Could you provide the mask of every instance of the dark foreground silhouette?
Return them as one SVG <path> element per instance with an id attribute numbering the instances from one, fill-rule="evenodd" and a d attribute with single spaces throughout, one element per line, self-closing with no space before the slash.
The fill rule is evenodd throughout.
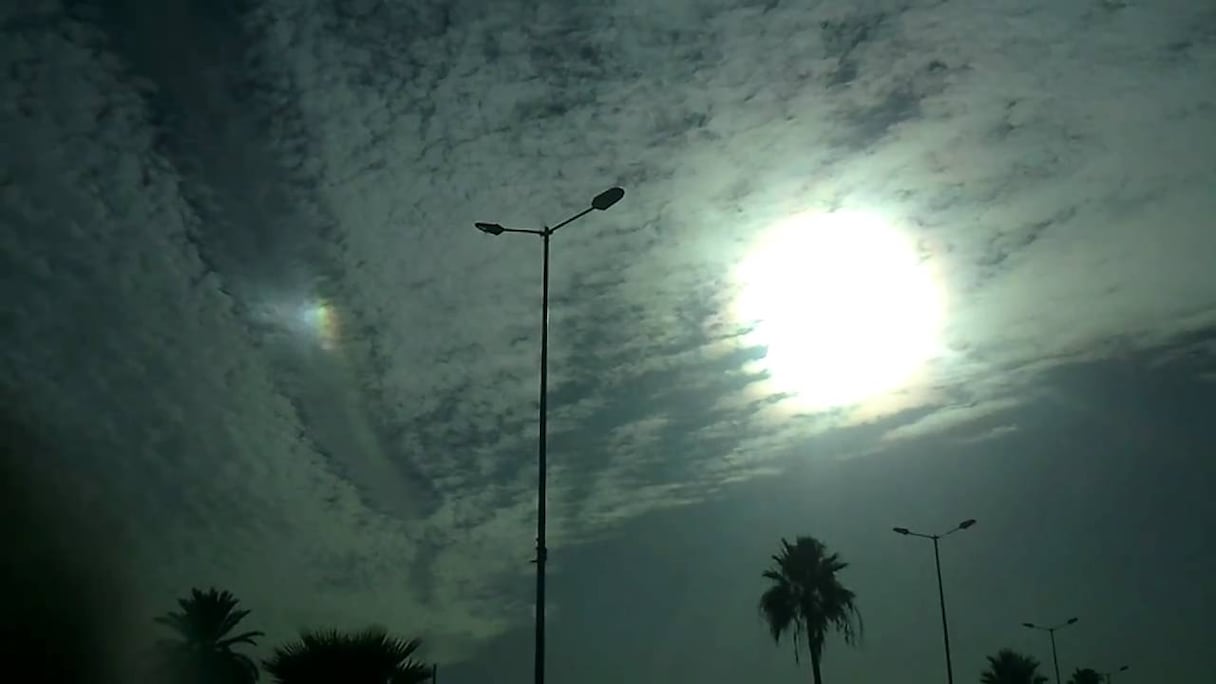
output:
<path id="1" fill-rule="evenodd" d="M 157 643 L 156 667 L 161 678 L 181 684 L 251 684 L 259 679 L 259 668 L 252 658 L 237 649 L 255 645 L 261 631 L 235 632 L 250 611 L 238 608 L 239 600 L 229 592 L 212 588 L 205 592 L 196 588 L 178 602 L 178 609 L 155 620 L 170 630 L 172 637 Z M 435 668 L 414 658 L 422 643 L 417 639 L 400 639 L 379 628 L 369 628 L 358 632 L 332 630 L 303 632 L 299 639 L 275 648 L 272 656 L 263 663 L 264 671 L 279 684 L 421 684 L 432 679 Z"/>
<path id="2" fill-rule="evenodd" d="M 787 633 L 791 634 L 796 660 L 799 652 L 799 641 L 804 642 L 810 656 L 814 684 L 822 684 L 821 663 L 825 638 L 830 631 L 840 632 L 846 643 L 852 644 L 860 637 L 862 629 L 861 617 L 856 605 L 855 594 L 840 583 L 837 573 L 848 566 L 837 554 L 829 553 L 823 543 L 813 537 L 799 536 L 793 544 L 782 538 L 780 552 L 771 557 L 773 564 L 762 576 L 772 583 L 760 598 L 760 611 L 775 641 L 779 641 Z"/>
<path id="3" fill-rule="evenodd" d="M 988 666 L 981 676 L 981 684 L 1046 684 L 1048 678 L 1038 673 L 1040 663 L 1032 657 L 1018 653 L 1010 649 L 1002 649 L 996 655 L 987 657 Z"/>
<path id="4" fill-rule="evenodd" d="M 118 550 L 122 547 L 100 501 L 85 478 L 75 475 L 69 458 L 53 451 L 39 435 L 48 433 L 12 409 L 19 405 L 5 395 L 0 423 L 3 446 L 0 456 L 0 556 L 0 592 L 4 596 L 3 618 L 0 622 L 0 657 L 7 673 L 21 673 L 16 679 L 27 684 L 110 684 L 122 681 L 125 626 L 122 619 L 126 612 L 124 572 Z"/>
<path id="5" fill-rule="evenodd" d="M 250 684 L 259 678 L 259 670 L 252 658 L 234 649 L 239 646 L 255 646 L 257 638 L 264 634 L 259 631 L 247 631 L 233 635 L 232 633 L 250 611 L 237 609 L 238 601 L 231 593 L 213 588 L 206 592 L 194 589 L 188 598 L 178 599 L 179 609 L 155 619 L 173 632 L 173 637 L 158 643 L 156 668 L 162 678 L 186 684 Z"/>
<path id="6" fill-rule="evenodd" d="M 1069 684 L 1103 684 L 1105 678 L 1101 673 L 1091 668 L 1078 668 L 1071 676 L 1069 680 Z"/>
<path id="7" fill-rule="evenodd" d="M 378 627 L 354 633 L 345 633 L 337 631 L 305 632 L 298 641 L 276 648 L 274 654 L 265 664 L 266 671 L 280 684 L 335 684 L 340 681 L 355 684 L 420 684 L 431 680 L 433 669 L 413 658 L 420 645 L 419 639 L 403 640 L 389 635 Z"/>

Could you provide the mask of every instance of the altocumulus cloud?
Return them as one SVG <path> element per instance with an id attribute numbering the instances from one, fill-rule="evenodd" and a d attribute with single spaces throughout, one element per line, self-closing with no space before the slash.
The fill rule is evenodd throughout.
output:
<path id="1" fill-rule="evenodd" d="M 1210 94 L 1216 51 L 1216 14 L 1199 3 L 1013 2 L 975 6 L 937 3 L 645 2 L 249 2 L 201 9 L 188 3 L 62 4 L 48 0 L 3 9 L 3 219 L 6 338 L 3 379 L 57 442 L 58 467 L 84 474 L 108 492 L 155 611 L 188 584 L 218 582 L 246 595 L 273 631 L 316 622 L 378 622 L 423 630 L 450 645 L 492 634 L 529 615 L 524 581 L 532 538 L 537 247 L 523 239 L 490 241 L 467 228 L 474 219 L 529 226 L 560 219 L 607 185 L 628 187 L 626 203 L 564 232 L 555 243 L 553 485 L 554 545 L 589 539 L 629 515 L 701 499 L 725 483 L 771 470 L 781 457 L 807 452 L 807 437 L 865 417 L 791 416 L 776 398 L 757 395 L 740 324 L 731 318 L 732 269 L 761 230 L 785 216 L 814 207 L 875 208 L 899 221 L 943 280 L 949 302 L 945 352 L 895 416 L 887 444 L 975 422 L 1008 430 L 999 413 L 1022 400 L 1031 377 L 1052 365 L 1170 341 L 1216 322 L 1214 108 Z"/>

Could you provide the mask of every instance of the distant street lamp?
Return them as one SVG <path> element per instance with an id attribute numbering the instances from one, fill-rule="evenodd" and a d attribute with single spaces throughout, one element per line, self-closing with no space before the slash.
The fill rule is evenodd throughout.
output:
<path id="1" fill-rule="evenodd" d="M 1078 618 L 1073 617 L 1062 623 L 1051 627 L 1040 626 L 1030 622 L 1023 623 L 1023 626 L 1035 630 L 1045 631 L 1049 633 L 1052 649 L 1053 662 L 1056 679 L 1056 684 L 1060 684 L 1060 674 L 1055 636 L 1056 631 L 1065 627 L 1070 626 L 1078 622 Z"/>
<path id="2" fill-rule="evenodd" d="M 546 538 L 547 434 L 547 389 L 550 238 L 557 230 L 595 210 L 606 210 L 621 200 L 625 191 L 619 187 L 613 187 L 601 193 L 591 200 L 591 206 L 551 228 L 546 226 L 542 229 L 520 229 L 508 228 L 496 223 L 476 222 L 474 227 L 489 235 L 496 236 L 506 233 L 520 233 L 541 236 L 543 240 L 540 367 L 538 422 L 538 507 L 536 549 L 536 598 L 535 620 L 534 684 L 544 684 L 545 608 L 545 566 L 547 558 Z"/>
<path id="3" fill-rule="evenodd" d="M 1129 669 L 1129 665 L 1122 665 L 1117 669 L 1112 672 L 1107 672 L 1101 673 L 1106 683 L 1107 684 L 1111 684 L 1114 674 L 1126 671 Z"/>
<path id="4" fill-rule="evenodd" d="M 932 539 L 935 559 L 943 633 L 948 684 L 953 684 L 953 677 L 947 616 L 942 579 L 939 546 L 939 540 L 961 530 L 965 530 L 975 525 L 977 520 L 969 519 L 963 521 L 947 532 L 940 534 L 926 534 L 915 532 L 903 527 L 894 527 L 893 531 L 902 535 Z"/>

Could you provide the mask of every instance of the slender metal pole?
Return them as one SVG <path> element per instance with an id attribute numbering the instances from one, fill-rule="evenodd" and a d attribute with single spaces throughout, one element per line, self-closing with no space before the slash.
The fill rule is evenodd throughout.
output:
<path id="1" fill-rule="evenodd" d="M 941 613 L 947 672 L 948 680 L 948 684 L 953 684 L 953 677 L 949 634 L 946 608 L 941 570 L 941 566 L 939 550 L 939 541 L 940 537 L 935 535 L 932 538 L 934 549 L 938 585 L 939 589 L 939 598 Z"/>
<path id="2" fill-rule="evenodd" d="M 545 567 L 547 558 L 546 537 L 547 490 L 547 381 L 550 245 L 551 230 L 546 228 L 543 235 L 542 315 L 539 396 L 538 483 L 538 494 L 536 580 L 534 684 L 544 684 L 545 626 Z"/>
<path id="3" fill-rule="evenodd" d="M 1061 679 L 1057 653 L 1056 642 L 1054 634 L 1057 628 L 1050 628 L 1048 629 L 1051 642 L 1054 668 L 1056 681 L 1056 684 L 1060 684 Z"/>
<path id="4" fill-rule="evenodd" d="M 939 594 L 939 602 L 941 615 L 948 684 L 954 684 L 953 671 L 947 613 L 941 567 L 940 552 L 940 539 L 960 531 L 969 529 L 976 524 L 976 519 L 968 519 L 961 522 L 954 528 L 942 534 L 928 534 L 916 532 L 904 527 L 893 527 L 893 531 L 902 535 L 930 539 L 933 543 L 935 565 Z"/>
<path id="5" fill-rule="evenodd" d="M 541 348 L 538 415 L 538 499 L 536 549 L 536 582 L 534 676 L 534 684 L 543 684 L 545 664 L 545 585 L 547 556 L 546 535 L 547 501 L 547 388 L 550 245 L 551 236 L 560 228 L 594 211 L 604 211 L 616 204 L 625 195 L 621 187 L 613 187 L 597 195 L 585 209 L 552 227 L 545 226 L 543 230 L 509 228 L 497 223 L 475 222 L 475 227 L 484 233 L 496 236 L 506 233 L 538 235 L 543 238 L 543 251 Z"/>

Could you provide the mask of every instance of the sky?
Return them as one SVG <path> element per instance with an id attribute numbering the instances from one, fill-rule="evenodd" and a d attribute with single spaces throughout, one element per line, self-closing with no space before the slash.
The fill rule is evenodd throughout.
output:
<path id="1" fill-rule="evenodd" d="M 892 525 L 939 533 L 970 517 L 979 524 L 941 543 L 956 677 L 976 682 L 986 656 L 1007 645 L 1051 663 L 1048 639 L 1019 625 L 1080 619 L 1058 635 L 1061 669 L 1130 667 L 1120 681 L 1198 682 L 1216 608 L 1216 496 L 1216 7 L 1182 0 L 891 2 L 227 0 L 27 0 L 0 8 L 0 164 L 4 422 L 26 507 L 4 524 L 12 559 L 68 558 L 73 571 L 106 578 L 107 638 L 127 649 L 156 638 L 151 619 L 193 586 L 223 586 L 239 596 L 270 647 L 304 627 L 381 625 L 423 639 L 446 684 L 531 678 L 540 245 L 531 235 L 483 236 L 474 220 L 534 229 L 578 213 L 604 188 L 625 187 L 624 200 L 554 235 L 549 367 L 549 664 L 552 682 L 805 681 L 788 644 L 774 645 L 756 612 L 764 570 L 782 538 L 814 534 L 850 563 L 841 578 L 857 592 L 867 634 L 856 649 L 830 639 L 823 672 L 830 681 L 942 681 L 944 672 L 930 542 L 892 534 Z M 60 552 L 24 553 L 31 539 L 64 539 Z"/>

